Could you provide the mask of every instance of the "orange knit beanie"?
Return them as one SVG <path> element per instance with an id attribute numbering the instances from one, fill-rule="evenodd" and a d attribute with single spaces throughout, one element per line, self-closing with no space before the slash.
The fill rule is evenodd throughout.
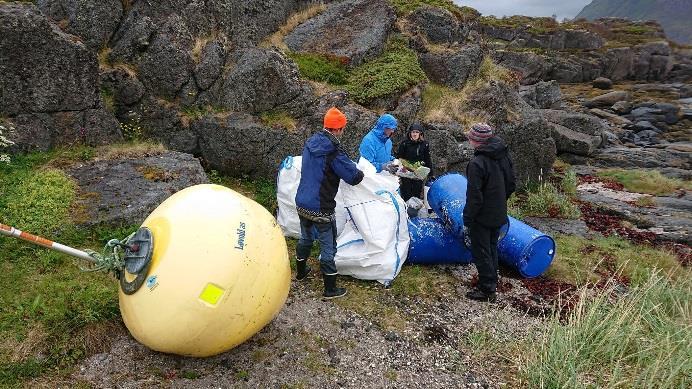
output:
<path id="1" fill-rule="evenodd" d="M 326 113 L 324 117 L 324 121 L 323 122 L 324 128 L 331 129 L 340 129 L 346 126 L 347 120 L 346 116 L 338 109 L 332 106 Z"/>

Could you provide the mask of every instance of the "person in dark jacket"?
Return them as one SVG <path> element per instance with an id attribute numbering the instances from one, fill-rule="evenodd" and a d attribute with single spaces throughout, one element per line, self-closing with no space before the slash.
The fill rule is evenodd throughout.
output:
<path id="1" fill-rule="evenodd" d="M 320 246 L 320 267 L 324 281 L 324 298 L 329 299 L 344 296 L 347 290 L 336 286 L 337 269 L 334 260 L 336 249 L 335 199 L 341 178 L 350 185 L 358 185 L 362 180 L 364 175 L 342 149 L 338 138 L 342 136 L 347 122 L 346 116 L 336 108 L 331 108 L 325 115 L 323 122 L 324 128 L 310 137 L 306 142 L 302 154 L 302 164 L 301 177 L 295 199 L 301 227 L 301 237 L 296 248 L 296 257 L 297 279 L 302 280 L 308 276 L 311 270 L 307 264 L 307 259 L 311 251 L 314 239 L 313 231 L 316 229 Z"/>
<path id="2" fill-rule="evenodd" d="M 424 166 L 431 169 L 429 176 L 432 176 L 432 164 L 430 156 L 429 144 L 424 139 L 424 131 L 422 126 L 418 123 L 413 123 L 409 128 L 406 140 L 399 145 L 396 157 L 412 163 L 418 162 L 422 162 Z M 400 189 L 401 195 L 404 201 L 408 201 L 412 197 L 417 197 L 423 200 L 423 181 L 402 177 L 400 180 Z"/>
<path id="3" fill-rule="evenodd" d="M 467 297 L 474 300 L 494 302 L 496 298 L 496 291 L 498 280 L 498 261 L 497 244 L 501 227 L 507 222 L 507 201 L 516 188 L 513 165 L 506 146 L 502 139 L 493 135 L 493 129 L 487 123 L 475 123 L 468 134 L 469 140 L 474 149 L 474 157 L 469 163 L 466 170 L 467 180 L 466 204 L 463 211 L 464 234 L 470 236 L 471 250 L 478 273 L 478 283 L 475 289 L 467 293 Z"/>

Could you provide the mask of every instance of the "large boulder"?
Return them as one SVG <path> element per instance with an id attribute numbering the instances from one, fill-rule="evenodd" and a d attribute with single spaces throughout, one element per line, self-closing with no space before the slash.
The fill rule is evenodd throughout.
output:
<path id="1" fill-rule="evenodd" d="M 603 58 L 603 76 L 615 81 L 620 81 L 626 79 L 632 75 L 634 64 L 634 51 L 629 47 L 624 47 L 620 48 L 613 48 L 607 50 Z"/>
<path id="2" fill-rule="evenodd" d="M 600 137 L 592 136 L 572 130 L 558 124 L 550 123 L 551 129 L 551 134 L 556 146 L 558 153 L 564 153 L 565 152 L 585 156 L 589 156 L 593 154 L 596 149 L 600 145 L 602 141 Z"/>
<path id="3" fill-rule="evenodd" d="M 589 115 L 573 112 L 558 110 L 541 110 L 543 117 L 549 122 L 555 125 L 551 127 L 553 137 L 555 138 L 558 152 L 563 153 L 569 153 L 586 156 L 593 154 L 596 149 L 606 142 L 606 132 L 609 128 L 599 118 Z"/>
<path id="4" fill-rule="evenodd" d="M 457 41 L 461 38 L 460 24 L 457 18 L 449 11 L 438 7 L 425 6 L 417 9 L 412 13 L 409 19 L 425 36 L 430 43 L 451 43 Z"/>
<path id="5" fill-rule="evenodd" d="M 224 108 L 228 111 L 258 113 L 273 110 L 282 109 L 297 117 L 303 116 L 307 111 L 314 98 L 311 88 L 308 83 L 301 79 L 295 64 L 279 52 L 272 49 L 254 48 L 246 48 L 233 51 L 227 61 L 229 70 L 222 75 L 208 91 L 202 92 L 197 100 L 197 104 L 202 105 L 208 104 Z"/>
<path id="6" fill-rule="evenodd" d="M 342 59 L 348 66 L 356 66 L 368 59 L 376 57 L 383 51 L 385 43 L 396 18 L 394 10 L 388 1 L 382 0 L 349 0 L 342 2 L 336 2 L 329 5 L 326 11 L 302 24 L 297 27 L 285 37 L 285 42 L 290 49 L 294 51 L 320 53 Z"/>
<path id="7" fill-rule="evenodd" d="M 123 15 L 123 0 L 102 0 L 98 1 L 82 0 L 39 0 L 35 2 L 42 12 L 46 15 L 64 31 L 79 37 L 90 50 L 96 52 L 106 45 L 117 28 Z"/>
<path id="8" fill-rule="evenodd" d="M 483 118 L 496 129 L 497 133 L 505 140 L 509 147 L 519 183 L 523 185 L 537 181 L 552 168 L 556 153 L 555 143 L 551 136 L 551 129 L 538 110 L 533 109 L 523 100 L 514 86 L 501 82 L 492 81 L 469 94 L 467 102 L 467 113 L 470 117 Z"/>
<path id="9" fill-rule="evenodd" d="M 520 86 L 520 95 L 528 104 L 535 108 L 548 109 L 558 109 L 562 107 L 563 103 L 560 87 L 558 83 L 554 80 L 547 82 L 541 81 L 532 85 Z"/>
<path id="10" fill-rule="evenodd" d="M 450 87 L 459 89 L 463 87 L 468 80 L 477 74 L 483 59 L 483 53 L 479 45 L 469 45 L 455 51 L 450 50 L 440 51 L 432 51 L 420 54 L 420 60 L 421 66 L 424 70 L 427 76 L 433 81 Z"/>
<path id="11" fill-rule="evenodd" d="M 149 91 L 154 95 L 169 99 L 173 99 L 186 83 L 190 79 L 194 64 L 190 49 L 194 42 L 194 37 L 181 16 L 171 15 L 150 41 L 146 51 L 141 57 L 138 66 L 140 78 Z"/>
<path id="12" fill-rule="evenodd" d="M 612 107 L 616 103 L 622 101 L 626 101 L 630 99 L 629 93 L 625 91 L 613 91 L 595 97 L 587 100 L 583 104 L 584 106 L 589 108 L 602 107 Z"/>
<path id="13" fill-rule="evenodd" d="M 598 89 L 607 90 L 612 89 L 613 84 L 612 80 L 609 79 L 605 77 L 600 77 L 593 80 L 592 85 L 593 87 Z"/>
<path id="14" fill-rule="evenodd" d="M 128 157 L 113 159 L 98 160 L 72 167 L 68 171 L 78 185 L 78 189 L 74 215 L 78 224 L 89 225 L 101 224 L 116 225 L 139 225 L 164 200 L 178 191 L 190 186 L 209 182 L 198 160 L 191 155 L 169 151 L 164 151 L 134 158 Z"/>
<path id="15" fill-rule="evenodd" d="M 104 109 L 99 90 L 98 64 L 94 54 L 72 36 L 62 32 L 48 21 L 44 15 L 32 4 L 18 3 L 0 3 L 0 59 L 0 114 L 14 129 L 10 137 L 15 143 L 14 149 L 19 151 L 38 150 L 47 150 L 55 146 L 79 143 L 100 144 L 120 140 L 121 136 L 118 124 L 113 115 Z"/>
<path id="16" fill-rule="evenodd" d="M 519 76 L 521 84 L 526 85 L 530 85 L 546 79 L 548 74 L 552 69 L 552 65 L 546 61 L 544 56 L 528 52 L 520 52 L 504 50 L 498 50 L 491 53 L 493 60 L 504 67 L 516 72 Z"/>
<path id="17" fill-rule="evenodd" d="M 24 112 L 49 112 L 82 110 L 92 108 L 99 102 L 98 83 L 98 65 L 95 56 L 81 43 L 75 41 L 72 36 L 62 32 L 45 18 L 35 6 L 22 3 L 1 3 L 0 8 L 0 53 L 0 75 L 0 115 L 14 115 Z"/>
<path id="18" fill-rule="evenodd" d="M 569 29 L 565 31 L 564 45 L 562 49 L 596 50 L 602 48 L 605 43 L 605 39 L 598 34 L 587 30 L 577 30 Z"/>
<path id="19" fill-rule="evenodd" d="M 664 80 L 671 70 L 673 65 L 673 59 L 671 55 L 671 50 L 668 42 L 662 41 L 660 42 L 655 42 L 638 45 L 634 47 L 635 55 L 633 67 L 633 78 L 637 80 Z"/>
<path id="20" fill-rule="evenodd" d="M 310 132 L 302 127 L 293 132 L 284 128 L 267 126 L 252 116 L 244 113 L 233 113 L 222 117 L 208 115 L 192 123 L 191 128 L 199 138 L 199 148 L 201 156 L 211 168 L 236 176 L 245 175 L 268 177 L 274 177 L 282 160 L 289 155 L 299 155 Z"/>

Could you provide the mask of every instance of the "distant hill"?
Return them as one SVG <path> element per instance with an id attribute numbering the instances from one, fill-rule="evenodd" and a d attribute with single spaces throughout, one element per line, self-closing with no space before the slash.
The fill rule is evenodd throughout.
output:
<path id="1" fill-rule="evenodd" d="M 576 17 L 592 20 L 602 17 L 623 17 L 635 20 L 657 20 L 663 26 L 668 38 L 679 43 L 692 44 L 692 0 L 594 0 L 584 8 Z"/>

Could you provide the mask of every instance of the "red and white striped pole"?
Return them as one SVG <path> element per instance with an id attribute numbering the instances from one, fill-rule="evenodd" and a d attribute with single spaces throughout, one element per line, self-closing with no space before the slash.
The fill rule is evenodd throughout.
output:
<path id="1" fill-rule="evenodd" d="M 16 238 L 69 255 L 91 262 L 96 262 L 96 259 L 85 252 L 56 242 L 51 241 L 42 237 L 27 233 L 13 227 L 0 223 L 0 235 L 3 235 Z"/>

